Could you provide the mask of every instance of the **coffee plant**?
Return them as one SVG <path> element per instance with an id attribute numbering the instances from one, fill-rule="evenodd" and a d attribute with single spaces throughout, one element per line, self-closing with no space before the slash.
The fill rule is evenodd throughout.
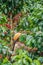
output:
<path id="1" fill-rule="evenodd" d="M 0 65 L 43 65 L 43 0 L 0 0 Z"/>

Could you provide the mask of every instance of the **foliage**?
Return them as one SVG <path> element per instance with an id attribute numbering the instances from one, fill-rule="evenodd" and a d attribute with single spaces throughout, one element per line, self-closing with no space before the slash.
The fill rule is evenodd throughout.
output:
<path id="1" fill-rule="evenodd" d="M 0 0 L 0 65 L 43 65 L 43 0 Z M 14 32 L 21 32 L 21 34 L 18 40 L 19 42 L 23 43 L 28 47 L 36 48 L 39 50 L 36 52 L 29 52 L 24 49 L 22 49 L 22 48 L 18 50 L 18 48 L 16 51 L 16 55 L 13 55 L 14 51 L 11 51 L 12 49 L 13 48 L 8 45 L 11 44 L 11 39 L 13 34 L 14 36 L 14 33 L 12 34 L 14 28 Z M 16 23 L 17 23 L 17 25 L 13 25 Z M 13 17 L 14 17 L 14 21 L 13 22 Z M 10 20 L 11 18 L 12 20 L 12 21 Z M 10 28 L 14 27 L 13 28 L 13 29 Z M 10 56 L 10 61 L 9 59 Z M 9 21 L 8 19 L 9 17 Z M 12 27 L 11 25 L 12 23 Z"/>
<path id="2" fill-rule="evenodd" d="M 8 25 L 7 17 L 4 15 L 3 16 L 1 12 L 0 11 L 1 16 L 0 17 L 0 43 L 3 43 L 4 45 L 10 43 L 11 37 L 10 33 L 11 34 L 10 26 L 10 22 Z"/>
<path id="3" fill-rule="evenodd" d="M 8 59 L 6 58 L 4 58 L 2 63 L 0 64 L 3 65 L 12 65 Z"/>

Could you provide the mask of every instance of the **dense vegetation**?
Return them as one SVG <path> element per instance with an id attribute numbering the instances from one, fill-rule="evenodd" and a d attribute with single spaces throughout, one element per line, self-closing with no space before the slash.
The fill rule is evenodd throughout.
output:
<path id="1" fill-rule="evenodd" d="M 0 65 L 43 65 L 43 0 L 0 0 Z M 14 38 L 16 33 L 21 33 L 18 39 L 16 41 L 15 39 L 17 38 Z M 17 34 L 16 37 L 18 37 Z"/>

